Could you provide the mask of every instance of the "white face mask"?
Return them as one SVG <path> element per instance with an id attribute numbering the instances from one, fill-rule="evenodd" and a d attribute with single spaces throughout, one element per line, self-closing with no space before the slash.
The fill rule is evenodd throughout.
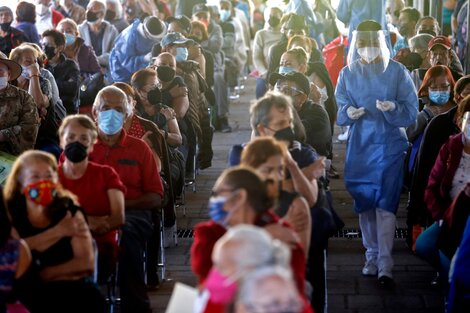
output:
<path id="1" fill-rule="evenodd" d="M 40 16 L 42 16 L 49 12 L 49 7 L 43 4 L 37 4 L 36 7 L 36 13 Z"/>
<path id="2" fill-rule="evenodd" d="M 8 84 L 8 77 L 0 77 L 0 89 L 1 89 L 5 88 Z"/>
<path id="3" fill-rule="evenodd" d="M 368 63 L 370 63 L 376 59 L 381 53 L 381 49 L 377 47 L 365 47 L 361 48 L 358 48 L 357 51 L 361 58 Z"/>
<path id="4" fill-rule="evenodd" d="M 320 101 L 321 103 L 325 103 L 323 102 L 327 101 L 328 97 L 326 86 L 322 88 L 319 88 L 320 96 L 321 94 Z"/>

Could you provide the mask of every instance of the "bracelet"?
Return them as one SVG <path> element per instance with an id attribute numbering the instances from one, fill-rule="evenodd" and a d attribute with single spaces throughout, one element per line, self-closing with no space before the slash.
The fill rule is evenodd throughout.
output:
<path id="1" fill-rule="evenodd" d="M 30 75 L 30 78 L 34 77 L 38 77 L 39 79 L 40 75 L 36 74 L 33 75 Z"/>

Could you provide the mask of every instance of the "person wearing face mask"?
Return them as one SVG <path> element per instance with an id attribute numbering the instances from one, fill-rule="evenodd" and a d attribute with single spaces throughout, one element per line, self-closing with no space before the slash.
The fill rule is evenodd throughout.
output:
<path id="1" fill-rule="evenodd" d="M 28 92 L 10 84 L 10 82 L 18 78 L 22 72 L 21 66 L 17 63 L 7 58 L 4 54 L 0 52 L 0 104 L 2 108 L 0 116 L 0 150 L 13 155 L 20 155 L 24 150 L 33 149 L 37 138 L 39 115 L 33 98 Z"/>
<path id="2" fill-rule="evenodd" d="M 122 235 L 120 242 L 119 268 L 121 301 L 121 312 L 150 312 L 150 303 L 148 298 L 144 276 L 143 259 L 145 248 L 145 243 L 150 240 L 153 230 L 152 210 L 160 209 L 162 204 L 163 188 L 162 183 L 153 154 L 148 146 L 144 141 L 128 135 L 123 128 L 124 122 L 130 114 L 130 108 L 126 94 L 118 88 L 113 86 L 107 86 L 98 93 L 92 108 L 92 115 L 98 126 L 98 140 L 93 147 L 93 151 L 89 155 L 89 160 L 101 164 L 110 166 L 117 172 L 127 191 L 125 195 L 125 224 L 121 227 Z M 126 166 L 121 165 L 125 162 Z"/>
<path id="3" fill-rule="evenodd" d="M 167 28 L 164 22 L 155 17 L 151 16 L 141 21 L 137 19 L 117 37 L 109 58 L 109 68 L 113 80 L 117 82 L 130 82 L 131 76 L 137 71 L 145 68 L 150 64 L 152 56 L 152 49 L 154 45 L 159 43 L 166 34 Z"/>
<path id="4" fill-rule="evenodd" d="M 359 214 L 359 223 L 362 232 L 366 261 L 362 270 L 362 275 L 378 277 L 379 285 L 383 287 L 393 287 L 393 263 L 392 252 L 395 230 L 396 216 L 402 187 L 404 158 L 408 143 L 403 127 L 407 127 L 415 122 L 418 111 L 418 101 L 413 83 L 405 67 L 390 59 L 390 52 L 387 46 L 386 34 L 376 21 L 363 21 L 358 27 L 353 36 L 348 56 L 348 65 L 340 73 L 336 90 L 336 98 L 339 108 L 336 122 L 340 126 L 350 126 L 344 173 L 346 188 L 354 200 L 354 211 Z"/>
<path id="5" fill-rule="evenodd" d="M 199 223 L 195 227 L 195 237 L 191 249 L 191 269 L 197 275 L 199 284 L 211 283 L 215 273 L 211 270 L 214 264 L 211 256 L 217 241 L 230 229 L 238 225 L 253 225 L 264 228 L 272 237 L 280 240 L 285 243 L 289 244 L 292 257 L 290 264 L 294 274 L 297 290 L 303 294 L 305 281 L 305 254 L 292 229 L 285 223 L 281 222 L 278 216 L 270 211 L 273 199 L 265 183 L 252 169 L 240 166 L 225 170 L 218 178 L 213 189 L 213 194 L 209 200 L 208 209 L 211 220 Z M 219 304 L 223 306 L 232 299 L 222 298 Z"/>
<path id="6" fill-rule="evenodd" d="M 410 142 L 414 142 L 423 132 L 429 122 L 433 117 L 446 112 L 455 106 L 453 91 L 455 84 L 450 71 L 446 66 L 441 65 L 437 65 L 430 68 L 427 72 L 424 78 L 423 83 L 418 91 L 418 95 L 421 107 L 424 106 L 418 114 L 416 122 L 406 129 L 407 137 Z"/>
<path id="7" fill-rule="evenodd" d="M 96 141 L 98 132 L 95 123 L 86 115 L 73 115 L 64 119 L 59 130 L 61 146 L 64 152 L 63 162 L 59 165 L 58 172 L 59 181 L 64 188 L 74 193 L 87 216 L 90 231 L 98 247 L 98 270 L 99 276 L 98 281 L 105 282 L 117 261 L 118 250 L 117 235 L 118 229 L 124 222 L 124 196 L 125 188 L 118 175 L 111 167 L 88 161 L 88 156 Z"/>
<path id="8" fill-rule="evenodd" d="M 449 138 L 440 150 L 429 177 L 428 183 L 425 191 L 424 198 L 434 223 L 419 236 L 416 242 L 416 254 L 427 261 L 438 271 L 443 282 L 447 282 L 447 277 L 449 272 L 450 262 L 460 242 L 466 220 L 469 214 L 468 203 L 468 197 L 465 192 L 470 181 L 470 100 L 467 96 L 459 106 L 456 113 L 456 122 L 460 127 L 461 132 Z"/>
<path id="9" fill-rule="evenodd" d="M 13 12 L 9 7 L 5 6 L 1 6 L 0 9 L 0 52 L 9 55 L 10 51 L 14 48 L 18 46 L 23 42 L 27 41 L 25 34 L 20 30 L 11 26 L 13 19 Z"/>
<path id="10" fill-rule="evenodd" d="M 57 25 L 57 30 L 65 35 L 66 40 L 64 52 L 66 57 L 75 61 L 79 66 L 81 79 L 82 81 L 91 75 L 98 73 L 101 71 L 99 63 L 93 48 L 85 44 L 83 39 L 79 35 L 78 30 L 78 26 L 71 18 L 65 18 Z"/>
<path id="11" fill-rule="evenodd" d="M 179 33 L 169 33 L 161 40 L 162 51 L 170 54 L 175 58 L 176 64 L 176 74 L 182 78 L 187 87 L 187 92 L 189 103 L 189 108 L 187 111 L 188 120 L 195 133 L 194 140 L 197 138 L 197 144 L 199 145 L 200 151 L 198 156 L 201 169 L 210 167 L 212 159 L 213 153 L 211 144 L 213 132 L 210 122 L 210 117 L 208 113 L 208 103 L 205 92 L 208 87 L 199 71 L 197 63 L 187 59 L 188 52 L 186 45 L 192 40 L 185 38 Z"/>
<path id="12" fill-rule="evenodd" d="M 34 265 L 26 276 L 18 284 L 15 289 L 16 295 L 30 312 L 91 312 L 102 313 L 106 312 L 106 301 L 95 284 L 90 277 L 94 271 L 95 257 L 91 235 L 83 210 L 78 205 L 76 197 L 70 192 L 65 190 L 58 180 L 58 168 L 57 163 L 53 155 L 44 152 L 32 150 L 24 153 L 16 160 L 8 177 L 3 191 L 7 209 L 12 219 L 12 225 L 19 236 L 24 239 L 30 248 L 34 257 Z M 79 297 L 85 297 L 86 301 L 77 301 Z"/>
<path id="13" fill-rule="evenodd" d="M 58 24 L 64 17 L 63 15 L 52 7 L 51 0 L 37 0 L 36 9 L 36 26 L 39 34 L 41 34 L 45 31 L 50 29 L 54 29 Z"/>
<path id="14" fill-rule="evenodd" d="M 330 155 L 332 141 L 332 137 L 330 123 L 328 115 L 326 111 L 321 105 L 315 104 L 308 98 L 310 91 L 310 84 L 306 76 L 297 72 L 290 72 L 286 74 L 273 73 L 270 78 L 270 83 L 274 86 L 274 90 L 278 91 L 291 98 L 293 105 L 299 116 L 305 129 L 307 138 L 305 142 L 313 147 L 320 155 L 325 156 Z"/>
<path id="15" fill-rule="evenodd" d="M 401 38 L 397 40 L 397 41 L 393 47 L 393 56 L 397 54 L 399 50 L 408 47 L 408 40 L 416 34 L 416 24 L 421 16 L 420 12 L 416 9 L 408 7 L 406 7 L 400 11 L 399 19 L 399 23 L 398 27 Z"/>
<path id="16" fill-rule="evenodd" d="M 114 46 L 115 41 L 119 33 L 116 28 L 103 18 L 106 16 L 106 4 L 99 0 L 92 0 L 87 4 L 86 19 L 79 27 L 79 33 L 84 40 L 86 45 L 93 47 L 99 63 L 102 68 L 107 69 L 109 66 L 109 55 Z"/>
<path id="17" fill-rule="evenodd" d="M 114 26 L 115 26 L 119 33 L 129 26 L 129 24 L 125 18 L 124 17 L 123 11 L 123 7 L 120 1 L 116 0 L 106 0 L 106 4 L 107 8 L 106 12 L 105 19 L 109 22 Z"/>
<path id="18" fill-rule="evenodd" d="M 419 148 L 416 154 L 413 171 L 410 179 L 411 183 L 409 190 L 409 199 L 407 209 L 407 226 L 414 229 L 412 233 L 418 234 L 422 232 L 422 227 L 426 227 L 430 225 L 431 218 L 428 211 L 426 203 L 424 201 L 424 194 L 429 176 L 440 149 L 449 137 L 457 134 L 461 131 L 456 119 L 456 113 L 464 98 L 470 95 L 470 76 L 466 75 L 456 82 L 453 91 L 453 101 L 458 105 L 453 107 L 445 113 L 436 116 L 430 120 L 424 131 Z M 416 235 L 408 238 L 408 246 L 413 247 L 416 240 Z"/>
<path id="19" fill-rule="evenodd" d="M 277 7 L 273 7 L 265 10 L 265 21 L 266 21 L 264 29 L 260 30 L 255 33 L 253 44 L 253 64 L 259 75 L 256 79 L 256 97 L 257 99 L 263 96 L 267 90 L 267 77 L 268 65 L 267 61 L 269 57 L 269 51 L 271 46 L 280 41 L 282 35 L 280 31 L 281 26 L 280 24 L 280 20 L 282 16 L 282 11 Z"/>
<path id="20" fill-rule="evenodd" d="M 246 278 L 251 276 L 254 271 L 271 266 L 278 266 L 287 270 L 293 270 L 289 265 L 290 259 L 290 255 L 288 247 L 280 241 L 273 239 L 267 231 L 252 225 L 238 225 L 229 229 L 225 235 L 219 239 L 215 245 L 212 253 L 212 257 L 214 264 L 204 284 L 204 288 L 201 298 L 208 297 L 204 312 L 210 313 L 225 312 L 225 308 L 229 307 L 235 302 L 236 296 L 240 283 Z M 295 304 L 290 303 L 289 309 L 299 308 L 299 312 L 312 312 L 304 298 L 301 297 L 295 285 L 294 279 L 291 277 L 291 287 L 294 295 L 297 295 Z M 270 308 L 269 312 L 277 312 Z"/>
<path id="21" fill-rule="evenodd" d="M 62 33 L 57 30 L 47 30 L 42 35 L 42 42 L 44 52 L 47 58 L 47 62 L 45 68 L 52 73 L 56 81 L 58 88 L 60 97 L 68 114 L 72 114 L 77 113 L 80 105 L 79 91 L 80 73 L 77 63 L 70 59 L 66 58 L 63 52 L 66 45 L 66 38 Z"/>
<path id="22" fill-rule="evenodd" d="M 86 13 L 85 9 L 81 6 L 77 4 L 72 0 L 59 0 L 59 6 L 55 9 L 58 11 L 64 15 L 64 16 L 69 18 L 73 20 L 75 23 L 80 24 L 86 19 Z"/>

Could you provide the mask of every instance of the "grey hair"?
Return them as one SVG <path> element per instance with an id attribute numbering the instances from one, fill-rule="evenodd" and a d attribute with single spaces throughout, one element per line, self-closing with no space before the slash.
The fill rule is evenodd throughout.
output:
<path id="1" fill-rule="evenodd" d="M 238 225 L 229 229 L 224 236 L 219 239 L 214 246 L 213 255 L 222 255 L 224 254 L 237 264 L 238 272 L 244 272 L 269 265 L 274 265 L 284 267 L 289 267 L 290 259 L 290 251 L 285 244 L 276 239 L 273 239 L 269 233 L 263 229 L 252 225 Z M 234 244 L 237 249 L 224 249 L 228 243 Z"/>
<path id="2" fill-rule="evenodd" d="M 101 7 L 103 12 L 106 13 L 106 3 L 104 1 L 98 0 L 91 0 L 88 4 L 86 8 L 88 10 L 90 9 L 95 2 L 99 3 Z"/>
<path id="3" fill-rule="evenodd" d="M 114 86 L 106 86 L 97 93 L 95 100 L 93 104 L 92 109 L 94 112 L 99 112 L 104 104 L 103 98 L 103 94 L 107 94 L 111 93 L 118 94 L 123 98 L 122 102 L 124 110 L 124 112 L 126 116 L 127 117 L 131 115 L 133 110 L 127 98 L 127 95 L 120 89 Z"/>
<path id="4" fill-rule="evenodd" d="M 418 34 L 410 38 L 409 41 L 410 50 L 413 51 L 415 48 L 423 50 L 428 50 L 428 45 L 430 41 L 434 38 L 431 34 Z"/>
<path id="5" fill-rule="evenodd" d="M 245 278 L 241 282 L 239 289 L 237 302 L 241 303 L 245 305 L 249 305 L 253 303 L 259 296 L 258 292 L 262 289 L 260 288 L 265 280 L 274 277 L 279 278 L 286 283 L 286 287 L 290 287 L 290 290 L 297 294 L 297 290 L 293 278 L 291 270 L 287 268 L 276 266 L 268 266 L 256 270 L 245 276 Z M 286 289 L 285 292 L 289 292 Z M 300 296 L 299 301 L 300 303 Z"/>
<path id="6" fill-rule="evenodd" d="M 423 16 L 417 21 L 415 27 L 415 31 L 417 32 L 423 21 L 428 20 L 432 20 L 438 31 L 439 32 L 435 35 L 439 35 L 440 31 L 441 31 L 439 23 L 436 18 L 435 18 L 432 16 Z"/>
<path id="7" fill-rule="evenodd" d="M 270 121 L 269 117 L 269 113 L 272 107 L 275 107 L 282 110 L 289 110 L 292 116 L 294 110 L 291 99 L 281 93 L 273 91 L 269 91 L 261 98 L 251 105 L 250 110 L 250 125 L 256 136 L 260 136 L 256 126 L 260 125 L 267 126 Z"/>
<path id="8" fill-rule="evenodd" d="M 118 0 L 106 0 L 106 3 L 114 4 L 116 9 L 116 18 L 122 18 L 123 12 L 123 10 L 121 2 Z"/>

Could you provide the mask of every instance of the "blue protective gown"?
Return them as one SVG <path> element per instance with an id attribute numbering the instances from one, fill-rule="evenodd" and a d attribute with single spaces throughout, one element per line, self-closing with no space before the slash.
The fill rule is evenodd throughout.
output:
<path id="1" fill-rule="evenodd" d="M 406 134 L 404 128 L 415 122 L 417 116 L 418 100 L 413 83 L 405 67 L 391 59 L 385 71 L 377 70 L 381 66 L 373 64 L 362 64 L 356 61 L 349 67 L 344 67 L 340 73 L 336 90 L 336 97 L 339 109 L 336 123 L 341 126 L 351 125 L 346 154 L 346 160 L 344 176 L 346 187 L 354 199 L 354 210 L 359 213 L 374 209 L 379 208 L 395 213 L 398 207 L 403 177 L 403 166 L 405 154 L 408 146 Z M 348 106 L 364 107 L 366 114 L 357 120 L 350 120 L 347 114 Z M 376 108 L 376 100 L 395 102 L 396 107 L 394 111 L 382 112 Z"/>
<path id="2" fill-rule="evenodd" d="M 109 60 L 110 72 L 114 82 L 124 82 L 129 83 L 133 73 L 148 66 L 149 62 L 144 60 L 145 55 L 151 51 L 155 42 L 149 39 L 144 37 L 138 32 L 137 28 L 141 23 L 137 18 L 133 23 L 121 32 L 116 39 L 114 48 L 111 52 Z"/>
<path id="3" fill-rule="evenodd" d="M 352 36 L 351 37 L 352 31 L 356 30 L 358 25 L 365 20 L 374 20 L 380 24 L 385 31 L 387 29 L 385 12 L 386 10 L 386 0 L 341 0 L 338 6 L 336 14 L 338 19 L 342 22 L 349 26 L 349 42 L 351 42 Z"/>

